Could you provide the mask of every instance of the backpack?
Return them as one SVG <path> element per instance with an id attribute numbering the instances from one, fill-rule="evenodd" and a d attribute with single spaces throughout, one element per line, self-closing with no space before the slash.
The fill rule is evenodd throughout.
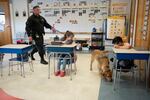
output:
<path id="1" fill-rule="evenodd" d="M 134 65 L 134 60 L 126 60 L 122 59 L 124 60 L 119 60 L 117 65 L 117 69 L 121 69 L 119 68 L 126 69 L 131 69 Z"/>

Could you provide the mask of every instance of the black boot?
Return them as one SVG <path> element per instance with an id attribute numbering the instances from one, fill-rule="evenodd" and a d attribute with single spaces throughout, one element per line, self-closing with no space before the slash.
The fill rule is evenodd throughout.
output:
<path id="1" fill-rule="evenodd" d="M 32 53 L 31 55 L 31 60 L 35 60 L 35 59 Z"/>
<path id="2" fill-rule="evenodd" d="M 34 55 L 33 57 L 34 53 L 36 53 L 38 50 L 34 47 L 31 53 L 31 59 L 34 60 L 35 60 Z"/>
<path id="3" fill-rule="evenodd" d="M 40 63 L 43 64 L 47 65 L 49 63 L 43 59 L 43 61 L 42 59 Z"/>
<path id="4" fill-rule="evenodd" d="M 41 60 L 40 64 L 41 62 L 41 64 L 45 64 L 45 65 L 49 63 L 46 61 L 45 62 L 44 55 L 45 54 L 40 54 Z"/>

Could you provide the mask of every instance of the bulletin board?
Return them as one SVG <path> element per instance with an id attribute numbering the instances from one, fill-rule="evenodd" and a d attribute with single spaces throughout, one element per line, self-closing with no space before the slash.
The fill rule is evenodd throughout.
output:
<path id="1" fill-rule="evenodd" d="M 58 30 L 62 32 L 64 32 L 67 30 L 69 30 L 75 32 L 91 32 L 94 27 L 98 30 L 96 31 L 102 31 L 102 28 L 103 20 L 107 18 L 108 14 L 108 7 L 109 1 L 107 0 L 29 0 L 28 5 L 29 3 L 29 9 L 30 15 L 32 14 L 32 10 L 33 6 L 38 5 L 40 6 L 41 10 L 41 15 L 46 19 L 48 23 L 52 25 Z M 46 31 L 48 31 L 47 29 Z"/>
<path id="2" fill-rule="evenodd" d="M 113 17 L 108 17 L 107 22 L 107 30 L 106 39 L 112 39 L 116 36 L 122 36 L 120 37 L 125 36 L 125 18 L 123 17 L 115 16 L 111 16 Z"/>

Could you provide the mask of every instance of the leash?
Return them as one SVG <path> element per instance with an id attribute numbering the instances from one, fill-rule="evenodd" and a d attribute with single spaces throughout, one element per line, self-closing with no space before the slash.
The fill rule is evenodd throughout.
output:
<path id="1" fill-rule="evenodd" d="M 56 31 L 52 31 L 52 33 L 57 34 L 64 34 L 64 33 L 58 30 L 54 30 Z"/>

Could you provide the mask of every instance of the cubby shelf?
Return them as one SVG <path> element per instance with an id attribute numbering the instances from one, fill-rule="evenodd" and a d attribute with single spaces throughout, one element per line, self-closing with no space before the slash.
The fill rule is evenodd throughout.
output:
<path id="1" fill-rule="evenodd" d="M 105 49 L 104 44 L 103 36 L 103 32 L 94 32 L 92 33 L 91 34 L 91 41 L 90 50 L 99 49 L 100 50 L 104 50 Z"/>

